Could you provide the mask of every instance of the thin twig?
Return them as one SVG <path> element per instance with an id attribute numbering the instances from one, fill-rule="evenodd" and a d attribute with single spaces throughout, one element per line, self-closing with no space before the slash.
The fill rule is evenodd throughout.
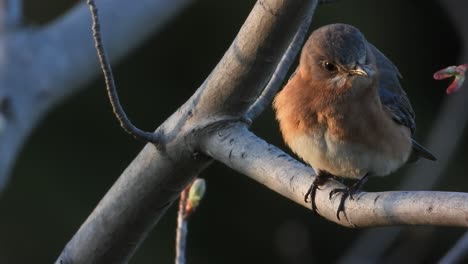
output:
<path id="1" fill-rule="evenodd" d="M 250 122 L 258 117 L 263 110 L 272 102 L 273 98 L 277 92 L 280 88 L 285 78 L 288 71 L 295 59 L 301 48 L 311 23 L 312 17 L 312 12 L 309 12 L 303 21 L 293 38 L 286 51 L 282 57 L 276 69 L 268 83 L 265 88 L 260 95 L 246 113 L 244 119 Z"/>
<path id="2" fill-rule="evenodd" d="M 187 236 L 188 230 L 187 225 L 186 208 L 188 195 L 191 185 L 188 185 L 182 192 L 180 196 L 179 204 L 177 221 L 176 242 L 176 255 L 175 264 L 186 264 L 186 246 Z"/>
<path id="3" fill-rule="evenodd" d="M 95 4 L 94 0 L 87 0 L 91 14 L 93 23 L 92 28 L 95 45 L 100 64 L 104 77 L 109 98 L 113 111 L 121 126 L 128 134 L 141 141 L 153 143 L 157 148 L 161 148 L 161 139 L 159 133 L 147 132 L 142 130 L 133 125 L 131 121 L 128 118 L 120 103 L 114 80 L 114 79 L 111 67 L 107 60 L 107 58 L 102 43 L 100 28 L 100 24 L 98 16 L 98 10 Z"/>
<path id="4" fill-rule="evenodd" d="M 188 228 L 188 221 L 189 217 L 193 214 L 200 204 L 201 200 L 202 200 L 206 190 L 206 185 L 205 180 L 200 178 L 196 178 L 193 182 L 186 187 L 181 193 L 179 202 L 179 206 L 177 222 L 176 245 L 176 255 L 175 264 L 186 264 L 186 248 Z"/>

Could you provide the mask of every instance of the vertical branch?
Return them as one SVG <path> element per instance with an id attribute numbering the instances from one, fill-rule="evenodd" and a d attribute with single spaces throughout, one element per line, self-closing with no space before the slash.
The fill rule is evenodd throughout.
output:
<path id="1" fill-rule="evenodd" d="M 186 103 L 160 126 L 160 130 L 168 140 L 163 153 L 149 143 L 129 165 L 68 243 L 55 263 L 116 263 L 127 262 L 151 229 L 194 177 L 211 164 L 212 160 L 204 155 L 194 156 L 194 151 L 200 149 L 200 139 L 211 127 L 206 124 L 220 124 L 232 122 L 233 117 L 241 117 L 262 91 L 268 80 L 285 51 L 303 19 L 317 4 L 317 0 L 262 0 L 257 2 L 229 49 L 204 83 Z"/>
<path id="2" fill-rule="evenodd" d="M 178 215 L 177 220 L 176 243 L 176 255 L 175 264 L 186 264 L 186 242 L 188 230 L 187 225 L 186 210 L 188 194 L 189 192 L 190 186 L 187 186 L 181 194 L 179 202 Z"/>
<path id="3" fill-rule="evenodd" d="M 147 132 L 135 127 L 128 118 L 120 103 L 111 67 L 108 61 L 102 42 L 98 12 L 98 10 L 95 4 L 94 0 L 88 0 L 87 3 L 89 6 L 93 22 L 92 29 L 96 49 L 100 65 L 103 72 L 109 99 L 113 110 L 114 114 L 120 123 L 121 127 L 129 134 L 135 138 L 144 142 L 152 142 L 158 149 L 161 145 L 160 137 L 158 133 Z"/>
<path id="4" fill-rule="evenodd" d="M 249 121 L 256 119 L 263 110 L 272 102 L 273 98 L 277 92 L 280 88 L 285 78 L 288 71 L 301 48 L 305 37 L 308 31 L 312 18 L 312 12 L 310 12 L 305 18 L 294 36 L 285 53 L 282 57 L 276 69 L 264 90 L 263 91 L 252 106 L 250 107 L 245 116 L 245 119 Z"/>
<path id="5" fill-rule="evenodd" d="M 186 248 L 188 228 L 188 219 L 198 207 L 205 193 L 206 189 L 205 179 L 197 178 L 182 191 L 179 202 L 178 215 L 177 221 L 176 244 L 176 255 L 175 264 L 186 264 Z"/>

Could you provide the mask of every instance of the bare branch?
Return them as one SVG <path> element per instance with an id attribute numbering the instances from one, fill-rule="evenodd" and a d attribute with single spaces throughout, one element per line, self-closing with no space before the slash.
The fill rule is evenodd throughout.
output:
<path id="1" fill-rule="evenodd" d="M 186 245 L 188 229 L 188 223 L 186 215 L 186 210 L 187 200 L 190 186 L 187 186 L 181 193 L 179 202 L 177 219 L 176 242 L 176 253 L 175 264 L 186 264 Z"/>
<path id="2" fill-rule="evenodd" d="M 93 23 L 92 30 L 96 49 L 100 64 L 104 77 L 109 98 L 114 114 L 120 123 L 121 127 L 129 134 L 135 138 L 144 142 L 149 142 L 154 144 L 158 148 L 160 148 L 161 142 L 160 135 L 156 133 L 143 131 L 132 124 L 132 123 L 128 118 L 120 103 L 111 67 L 107 59 L 103 46 L 101 38 L 101 33 L 98 12 L 98 10 L 93 0 L 88 0 L 87 3 L 89 6 Z"/>
<path id="3" fill-rule="evenodd" d="M 124 172 L 69 242 L 56 263 L 107 263 L 124 262 L 128 260 L 149 231 L 190 181 L 211 163 L 211 159 L 203 155 L 194 155 L 194 151 L 199 149 L 200 137 L 208 132 L 212 132 L 210 124 L 216 123 L 221 126 L 230 120 L 240 118 L 261 92 L 263 85 L 257 85 L 266 83 L 304 17 L 316 6 L 317 1 L 307 0 L 296 1 L 280 0 L 263 0 L 257 2 L 235 40 L 218 65 L 205 82 L 189 100 L 158 129 L 165 141 L 164 154 L 148 144 Z"/>
<path id="4" fill-rule="evenodd" d="M 329 198 L 329 193 L 336 188 L 343 188 L 343 185 L 335 181 L 329 181 L 317 193 L 316 199 L 319 213 L 329 220 L 347 227 L 364 227 L 394 225 L 440 225 L 468 227 L 468 194 L 464 193 L 413 191 L 390 192 L 360 193 L 355 200 L 346 200 L 345 209 L 346 217 L 341 217 L 341 221 L 335 217 L 341 197 Z M 214 133 L 206 135 L 202 142 L 203 152 L 241 173 L 246 175 L 295 202 L 311 209 L 311 205 L 304 202 L 304 195 L 313 180 L 314 173 L 312 169 L 296 161 L 282 151 L 258 138 L 243 126 L 234 125 L 227 127 L 213 129 Z"/>

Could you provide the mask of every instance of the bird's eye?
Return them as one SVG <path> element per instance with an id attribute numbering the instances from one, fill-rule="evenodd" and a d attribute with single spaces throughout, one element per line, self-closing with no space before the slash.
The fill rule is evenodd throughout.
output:
<path id="1" fill-rule="evenodd" d="M 330 72 L 333 72 L 337 70 L 337 69 L 336 65 L 328 61 L 324 61 L 322 64 L 325 69 Z"/>

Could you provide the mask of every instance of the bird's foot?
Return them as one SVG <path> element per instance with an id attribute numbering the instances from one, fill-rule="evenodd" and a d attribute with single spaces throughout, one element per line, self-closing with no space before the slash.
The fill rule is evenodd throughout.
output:
<path id="1" fill-rule="evenodd" d="M 317 175 L 306 193 L 304 197 L 304 201 L 308 204 L 309 196 L 312 206 L 312 210 L 317 213 L 317 207 L 315 202 L 315 198 L 317 189 L 320 189 L 319 186 L 322 186 L 332 175 L 327 172 L 323 171 L 318 171 Z"/>
<path id="2" fill-rule="evenodd" d="M 342 220 L 340 218 L 340 212 L 346 213 L 344 211 L 344 205 L 345 201 L 348 197 L 352 200 L 354 200 L 354 194 L 355 194 L 360 191 L 367 180 L 368 176 L 367 173 L 365 176 L 356 182 L 351 186 L 346 188 L 338 188 L 331 191 L 329 195 L 329 199 L 331 200 L 333 196 L 339 193 L 343 193 L 342 194 L 339 206 L 336 215 L 338 220 Z"/>

